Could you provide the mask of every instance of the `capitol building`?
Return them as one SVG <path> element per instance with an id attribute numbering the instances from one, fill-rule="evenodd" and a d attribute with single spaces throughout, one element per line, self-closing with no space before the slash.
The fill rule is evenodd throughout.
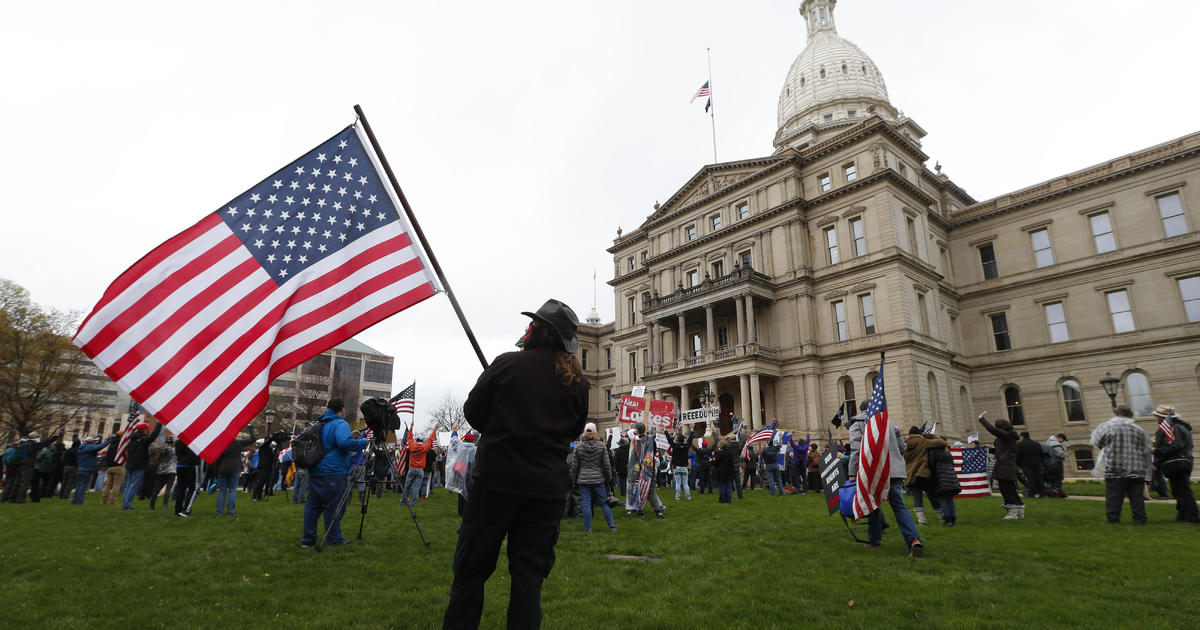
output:
<path id="1" fill-rule="evenodd" d="M 778 417 L 781 429 L 810 433 L 823 444 L 839 407 L 854 408 L 871 395 L 883 351 L 889 416 L 902 429 L 928 422 L 953 440 L 978 432 L 977 413 L 1007 418 L 1040 441 L 1060 431 L 1069 437 L 1068 476 L 1085 474 L 1098 454 L 1086 443 L 1092 428 L 1111 417 L 1113 403 L 1101 382 L 1108 373 L 1116 387 L 1115 403 L 1131 405 L 1141 427 L 1153 434 L 1155 404 L 1173 403 L 1185 419 L 1200 415 L 1200 132 L 1121 156 L 1096 156 L 1098 164 L 986 200 L 977 200 L 934 167 L 922 149 L 923 128 L 891 103 L 882 71 L 863 50 L 839 34 L 834 0 L 805 0 L 799 9 L 807 26 L 807 43 L 782 81 L 773 151 L 758 158 L 704 165 L 675 191 L 635 228 L 613 241 L 615 321 L 606 324 L 593 316 L 580 328 L 580 356 L 592 385 L 591 415 L 602 425 L 614 425 L 615 398 L 642 384 L 648 397 L 672 401 L 682 409 L 699 408 L 707 391 L 720 409 L 720 430 L 729 431 L 733 415 L 754 429 Z"/>

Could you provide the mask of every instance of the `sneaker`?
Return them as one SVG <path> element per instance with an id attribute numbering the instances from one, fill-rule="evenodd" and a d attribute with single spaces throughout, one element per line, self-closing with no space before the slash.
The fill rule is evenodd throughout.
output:
<path id="1" fill-rule="evenodd" d="M 303 549 L 307 549 L 313 547 L 313 543 L 305 542 L 301 542 L 300 547 Z"/>
<path id="2" fill-rule="evenodd" d="M 584 532 L 586 534 L 590 534 L 591 532 L 591 530 L 589 529 L 585 529 Z"/>
<path id="3" fill-rule="evenodd" d="M 184 518 L 188 518 L 189 516 L 187 513 L 183 512 L 177 512 L 176 516 Z"/>
<path id="4" fill-rule="evenodd" d="M 656 512 L 655 513 L 656 517 L 660 519 L 661 519 L 665 518 L 664 512 L 660 511 Z"/>
<path id="5" fill-rule="evenodd" d="M 923 557 L 923 546 L 922 542 L 918 539 L 914 539 L 910 546 L 910 557 Z"/>
<path id="6" fill-rule="evenodd" d="M 610 532 L 615 533 L 617 532 L 617 527 L 615 526 L 613 526 L 609 528 L 610 530 Z"/>

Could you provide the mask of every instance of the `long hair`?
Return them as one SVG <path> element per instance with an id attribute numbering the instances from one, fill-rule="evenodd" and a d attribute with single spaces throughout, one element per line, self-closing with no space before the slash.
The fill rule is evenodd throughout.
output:
<path id="1" fill-rule="evenodd" d="M 584 432 L 580 437 L 580 441 L 599 441 L 600 439 L 597 433 L 593 432 L 589 433 Z"/>
<path id="2" fill-rule="evenodd" d="M 528 350 L 543 346 L 552 346 L 556 351 L 556 374 L 562 386 L 568 387 L 577 383 L 583 379 L 583 371 L 579 360 L 575 355 L 564 350 L 562 343 L 554 333 L 552 327 L 545 325 L 540 321 L 534 320 L 526 338 L 522 340 L 524 349 Z"/>

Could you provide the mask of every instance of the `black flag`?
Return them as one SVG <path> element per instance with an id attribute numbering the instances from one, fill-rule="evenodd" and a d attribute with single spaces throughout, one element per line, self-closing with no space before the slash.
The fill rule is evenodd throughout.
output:
<path id="1" fill-rule="evenodd" d="M 841 406 L 831 421 L 831 424 L 836 428 L 840 428 L 844 415 L 844 406 Z"/>

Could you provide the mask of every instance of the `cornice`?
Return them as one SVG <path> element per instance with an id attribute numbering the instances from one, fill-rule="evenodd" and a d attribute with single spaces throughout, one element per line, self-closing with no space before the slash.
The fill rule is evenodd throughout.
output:
<path id="1" fill-rule="evenodd" d="M 897 129 L 896 125 L 887 121 L 880 117 L 876 116 L 874 118 L 810 147 L 800 150 L 800 156 L 803 161 L 808 162 L 816 160 L 847 145 L 857 142 L 863 137 L 877 132 L 885 134 L 894 140 L 923 164 L 929 158 L 913 140 L 905 136 Z"/>
<path id="2" fill-rule="evenodd" d="M 763 178 L 791 162 L 795 155 L 780 155 L 706 166 L 681 187 L 660 207 L 660 211 L 650 215 L 638 229 L 645 230 L 662 224 L 711 202 L 716 198 Z M 716 171 L 758 165 L 764 167 L 728 186 L 717 190 L 689 204 L 675 208 L 670 207 L 687 191 L 705 175 Z"/>

